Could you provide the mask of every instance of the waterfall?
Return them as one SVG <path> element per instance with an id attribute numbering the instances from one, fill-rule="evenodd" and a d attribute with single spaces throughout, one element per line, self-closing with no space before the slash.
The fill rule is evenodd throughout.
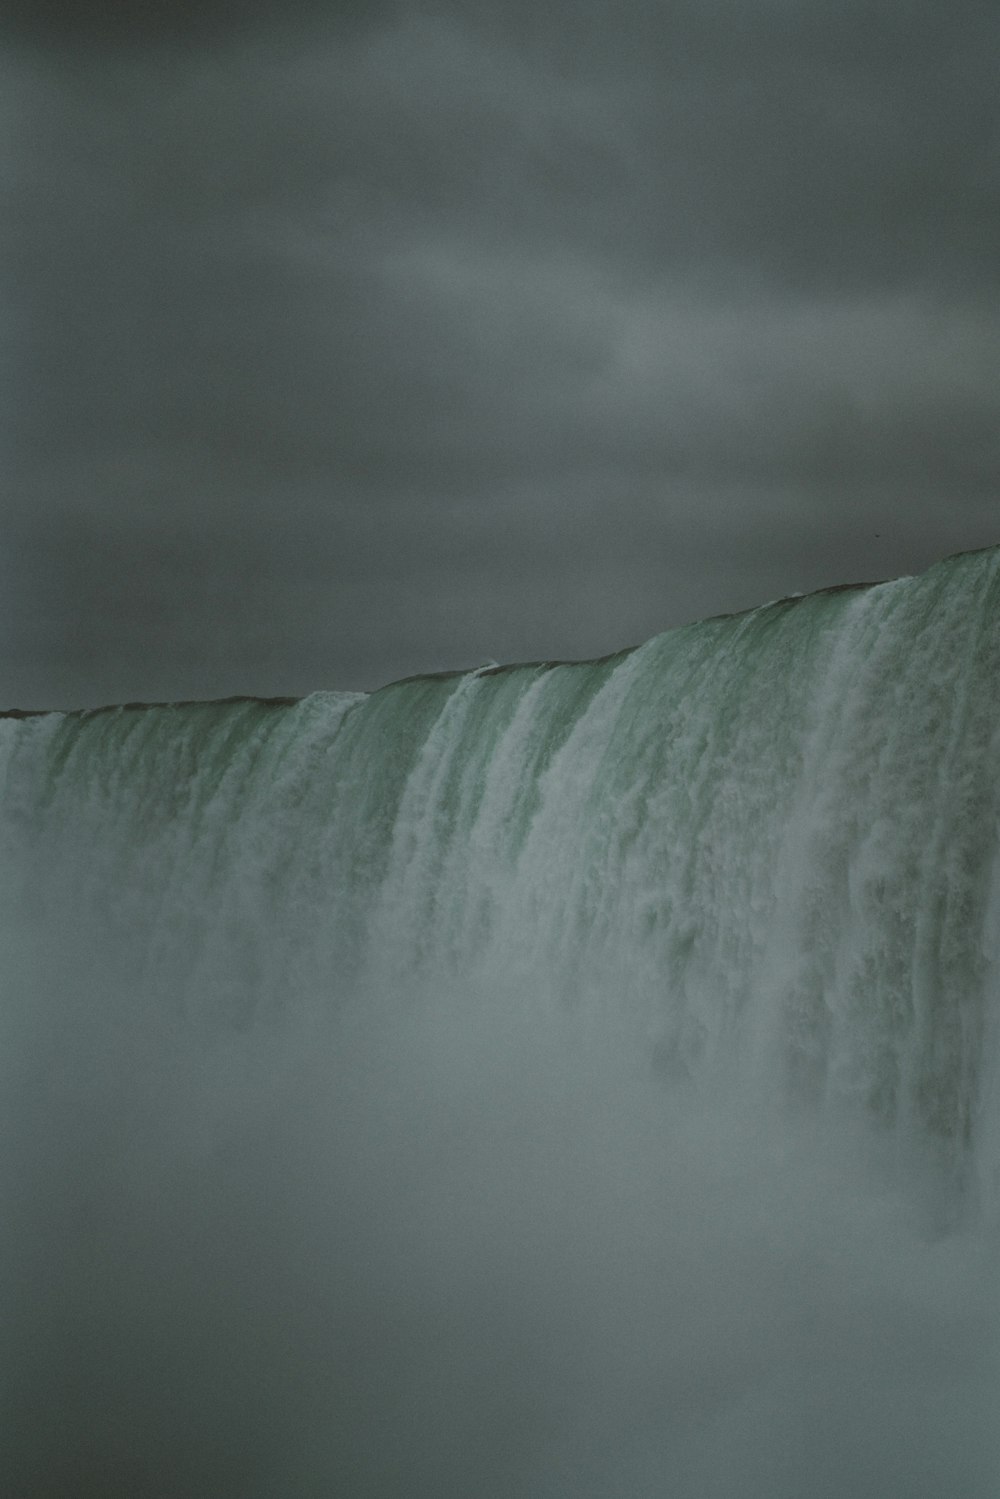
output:
<path id="1" fill-rule="evenodd" d="M 0 724 L 5 989 L 3 1117 L 8 1139 L 8 1463 L 22 1494 L 460 1495 L 929 1496 L 997 1493 L 995 1294 L 989 1269 L 1000 1177 L 997 1003 L 1000 953 L 1000 548 L 950 558 L 918 578 L 817 593 L 673 630 L 599 662 L 527 664 L 408 679 L 375 692 L 6 716 Z"/>

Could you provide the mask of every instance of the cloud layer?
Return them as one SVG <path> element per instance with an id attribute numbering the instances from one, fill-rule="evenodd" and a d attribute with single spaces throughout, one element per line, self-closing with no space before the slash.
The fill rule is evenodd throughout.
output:
<path id="1" fill-rule="evenodd" d="M 3 24 L 8 203 L 6 370 L 9 521 L 4 698 L 27 705 L 370 685 L 394 675 L 500 657 L 598 654 L 692 617 L 827 583 L 911 571 L 947 552 L 996 540 L 998 163 L 991 65 L 999 26 L 991 8 L 780 4 L 596 7 L 251 6 L 234 11 L 220 2 L 121 16 L 108 5 L 14 7 Z"/>

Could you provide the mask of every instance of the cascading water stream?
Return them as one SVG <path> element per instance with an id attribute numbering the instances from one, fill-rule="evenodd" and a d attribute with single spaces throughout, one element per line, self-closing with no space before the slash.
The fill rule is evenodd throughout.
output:
<path id="1" fill-rule="evenodd" d="M 600 662 L 529 665 L 402 681 L 371 695 L 320 693 L 297 703 L 236 701 L 7 718 L 1 725 L 9 1130 L 26 1170 L 9 1188 L 25 1226 L 5 1263 L 23 1277 L 25 1242 L 47 1243 L 50 1262 L 10 1333 L 29 1376 L 13 1374 L 13 1455 L 22 1492 L 317 1494 L 527 1493 L 713 1495 L 995 1493 L 1000 1471 L 982 1412 L 995 1392 L 995 1308 L 981 1259 L 994 1231 L 1000 1159 L 997 1071 L 1000 944 L 1000 549 L 949 559 L 920 578 L 810 596 L 686 627 Z M 82 1378 L 106 1341 L 123 1380 L 171 1347 L 139 1413 L 116 1383 L 103 1417 L 50 1373 L 66 1341 L 57 1320 L 33 1332 L 50 1273 L 61 1278 L 71 1371 Z M 924 1380 L 907 1405 L 891 1354 L 865 1353 L 886 1445 L 846 1398 L 857 1368 L 832 1329 L 839 1316 L 862 1327 L 865 1305 Z M 282 1371 L 282 1394 L 256 1399 L 245 1372 L 164 1326 L 190 1320 L 221 1276 L 217 1339 L 248 1367 Z M 47 1387 L 61 1388 L 77 1462 L 90 1474 L 76 1489 L 37 1456 Z M 826 1400 L 868 1455 L 838 1471 L 818 1408 Z M 240 1403 L 276 1416 L 242 1468 L 233 1456 Z M 942 1467 L 921 1436 L 934 1409 L 963 1436 Z M 58 1252 L 37 1192 L 63 1197 L 79 1194 Z M 162 1415 L 189 1377 L 211 1415 L 199 1421 Z M 196 1227 L 207 1221 L 237 1270 L 235 1290 Z M 929 1376 L 950 1346 L 968 1348 L 963 1376 Z M 857 1303 L 835 1290 L 837 1256 L 862 1288 Z M 232 1175 L 246 1195 L 221 1212 L 212 1192 Z M 557 1310 L 544 1337 L 532 1331 L 555 1277 Z M 97 1294 L 100 1326 L 80 1329 L 78 1298 Z M 127 1268 L 123 1309 L 99 1254 Z M 399 1358 L 378 1309 L 397 1298 Z M 248 1235 L 261 1231 L 269 1252 L 240 1269 Z M 885 1312 L 895 1275 L 914 1320 Z M 601 1395 L 579 1386 L 578 1361 L 606 1377 Z M 134 1439 L 106 1435 L 117 1400 Z M 406 1292 L 413 1259 L 423 1267 L 425 1300 Z M 824 1337 L 801 1332 L 814 1294 Z M 749 1394 L 778 1369 L 766 1411 Z M 733 1290 L 743 1274 L 764 1321 Z M 692 1286 L 722 1309 L 691 1312 Z M 249 1302 L 267 1329 L 247 1341 Z M 613 1264 L 629 1266 L 637 1290 L 623 1290 Z M 768 1250 L 768 1214 L 784 1236 Z M 799 1410 L 796 1379 L 816 1397 Z"/>

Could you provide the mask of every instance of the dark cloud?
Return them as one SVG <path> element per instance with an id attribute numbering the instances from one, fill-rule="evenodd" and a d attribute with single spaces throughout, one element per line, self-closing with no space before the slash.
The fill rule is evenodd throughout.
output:
<path id="1" fill-rule="evenodd" d="M 0 19 L 0 38 L 59 47 L 76 45 L 110 47 L 205 41 L 237 34 L 252 33 L 321 16 L 326 24 L 350 28 L 365 27 L 397 10 L 396 0 L 288 0 L 282 4 L 272 0 L 176 0 L 168 6 L 151 6 L 139 0 L 6 0 Z"/>
<path id="2" fill-rule="evenodd" d="M 390 674 L 490 657 L 606 651 L 684 618 L 850 577 L 910 572 L 946 552 L 993 540 L 998 431 L 993 85 L 997 17 L 989 8 L 762 4 L 581 7 L 354 8 L 185 6 L 154 16 L 90 6 L 34 8 L 6 53 L 7 471 L 15 585 L 7 600 L 5 696 L 34 701 L 304 690 L 316 679 L 362 686 Z"/>

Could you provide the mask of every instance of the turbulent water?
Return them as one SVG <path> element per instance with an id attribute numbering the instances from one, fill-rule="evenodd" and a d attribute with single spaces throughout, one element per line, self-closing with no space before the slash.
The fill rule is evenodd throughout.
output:
<path id="1" fill-rule="evenodd" d="M 17 1496 L 628 1496 L 686 1499 L 981 1499 L 1000 1493 L 997 1246 L 1000 1217 L 1000 782 L 1000 548 L 950 559 L 918 578 L 812 595 L 676 630 L 601 662 L 518 666 L 407 680 L 376 692 L 8 717 L 0 726 L 3 868 L 3 1467 Z"/>

